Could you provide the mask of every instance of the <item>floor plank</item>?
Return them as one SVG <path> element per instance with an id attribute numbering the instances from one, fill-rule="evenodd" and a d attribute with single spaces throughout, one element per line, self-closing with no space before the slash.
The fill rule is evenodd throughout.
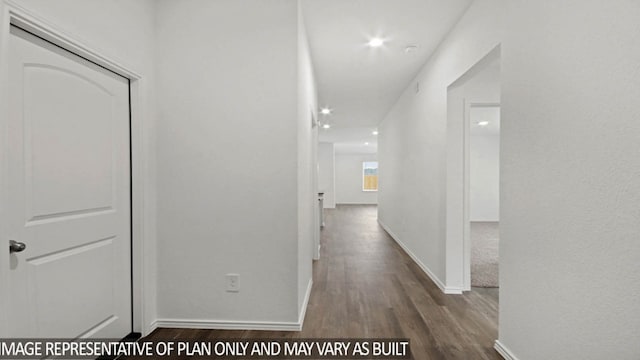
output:
<path id="1" fill-rule="evenodd" d="M 498 289 L 476 288 L 463 295 L 444 295 L 439 289 L 377 223 L 377 206 L 355 205 L 342 205 L 333 210 L 325 210 L 325 227 L 322 233 L 321 260 L 314 262 L 314 285 L 308 307 L 303 330 L 299 332 L 198 330 L 184 329 L 157 329 L 146 340 L 196 340 L 269 338 L 410 338 L 413 359 L 502 359 L 492 348 L 497 335 L 498 299 Z"/>

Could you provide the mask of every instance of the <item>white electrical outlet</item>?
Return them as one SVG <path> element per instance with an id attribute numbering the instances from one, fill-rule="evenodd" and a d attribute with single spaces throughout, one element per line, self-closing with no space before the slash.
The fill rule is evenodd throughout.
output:
<path id="1" fill-rule="evenodd" d="M 240 274 L 227 274 L 226 277 L 226 285 L 227 283 L 226 290 L 228 292 L 239 292 L 240 290 L 239 278 Z"/>

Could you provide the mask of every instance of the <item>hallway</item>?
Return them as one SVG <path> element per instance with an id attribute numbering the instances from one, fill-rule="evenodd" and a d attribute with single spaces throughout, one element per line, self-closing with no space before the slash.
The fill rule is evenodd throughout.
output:
<path id="1" fill-rule="evenodd" d="M 477 288 L 464 295 L 445 295 L 402 250 L 377 223 L 377 207 L 373 205 L 340 205 L 334 210 L 325 210 L 325 227 L 322 233 L 321 259 L 314 263 L 314 283 L 302 332 L 226 331 L 179 329 L 157 329 L 147 340 L 174 339 L 187 340 L 261 338 L 410 338 L 413 359 L 502 359 L 493 349 L 493 343 L 497 336 L 497 315 L 498 289 L 487 289 Z"/>

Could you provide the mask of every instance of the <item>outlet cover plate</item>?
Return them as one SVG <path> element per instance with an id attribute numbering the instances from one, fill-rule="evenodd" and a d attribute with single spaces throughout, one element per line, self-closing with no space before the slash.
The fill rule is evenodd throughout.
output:
<path id="1" fill-rule="evenodd" d="M 226 275 L 226 291 L 229 292 L 239 292 L 240 290 L 239 278 L 240 274 L 231 274 L 231 273 Z"/>

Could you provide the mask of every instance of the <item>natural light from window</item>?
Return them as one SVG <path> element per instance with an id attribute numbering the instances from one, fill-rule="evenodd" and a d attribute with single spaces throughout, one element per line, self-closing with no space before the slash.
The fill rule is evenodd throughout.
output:
<path id="1" fill-rule="evenodd" d="M 378 161 L 371 161 L 369 162 L 363 162 L 363 191 L 378 191 Z"/>

